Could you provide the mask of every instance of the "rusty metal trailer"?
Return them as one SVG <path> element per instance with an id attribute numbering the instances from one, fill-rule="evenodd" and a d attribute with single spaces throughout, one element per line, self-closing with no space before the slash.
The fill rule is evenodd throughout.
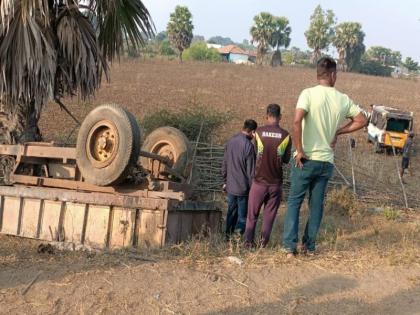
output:
<path id="1" fill-rule="evenodd" d="M 165 245 L 186 241 L 198 234 L 205 236 L 219 231 L 221 216 L 221 211 L 217 209 L 213 203 L 173 200 L 167 199 L 94 192 L 81 192 L 72 190 L 40 187 L 19 186 L 0 186 L 0 233 L 49 241 L 60 241 L 86 245 L 96 248 L 105 248 L 114 249 L 128 247 L 161 247 Z"/>
<path id="2" fill-rule="evenodd" d="M 191 158 L 188 140 L 180 131 L 169 127 L 160 128 L 151 133 L 140 148 L 140 131 L 134 116 L 117 105 L 104 105 L 95 109 L 87 116 L 80 129 L 76 148 L 56 146 L 52 143 L 0 144 L 0 233 L 49 241 L 58 241 L 111 249 L 133 246 L 160 247 L 166 244 L 183 242 L 198 234 L 218 233 L 222 213 L 215 204 L 190 200 L 192 189 L 187 179 L 191 174 Z"/>

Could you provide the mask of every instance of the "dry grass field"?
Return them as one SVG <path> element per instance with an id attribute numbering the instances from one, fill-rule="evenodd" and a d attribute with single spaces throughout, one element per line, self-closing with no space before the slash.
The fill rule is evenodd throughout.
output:
<path id="1" fill-rule="evenodd" d="M 341 190 L 333 190 L 329 194 L 319 242 L 319 254 L 314 257 L 299 256 L 293 260 L 286 260 L 279 246 L 285 209 L 282 204 L 269 248 L 246 252 L 237 241 L 225 243 L 219 235 L 197 239 L 161 250 L 148 250 L 94 253 L 90 252 L 56 252 L 52 254 L 37 254 L 39 242 L 10 237 L 0 236 L 0 314 L 420 314 L 420 212 L 388 207 L 383 204 L 366 204 L 353 199 L 351 194 Z M 283 125 L 289 129 L 295 103 L 301 90 L 315 84 L 314 70 L 288 67 L 277 69 L 220 64 L 184 63 L 156 60 L 132 60 L 113 65 L 111 84 L 104 84 L 96 98 L 85 104 L 75 99 L 66 101 L 70 108 L 81 120 L 93 106 L 109 102 L 122 103 L 140 119 L 158 109 L 180 110 L 198 104 L 232 115 L 233 119 L 215 132 L 220 143 L 239 129 L 243 119 L 252 117 L 263 123 L 266 104 L 273 102 L 281 103 L 284 110 Z M 340 73 L 337 87 L 365 107 L 372 103 L 387 104 L 415 111 L 420 110 L 420 82 Z M 353 157 L 364 173 L 369 168 L 384 183 L 395 184 L 394 158 L 383 155 L 374 155 L 366 144 L 365 135 L 361 132 L 356 135 L 357 145 Z M 41 125 L 44 136 L 50 140 L 62 141 L 75 124 L 53 104 L 49 104 L 44 113 Z M 412 163 L 414 167 L 407 178 L 407 190 L 418 195 L 419 173 L 415 168 L 420 161 L 416 156 Z M 342 139 L 340 160 L 345 160 L 346 141 Z M 227 259 L 230 255 L 241 259 L 241 266 Z M 39 276 L 32 286 L 27 287 L 40 271 Z M 416 124 L 416 134 L 420 132 L 420 124 Z M 308 209 L 304 209 L 302 215 L 306 219 Z"/>

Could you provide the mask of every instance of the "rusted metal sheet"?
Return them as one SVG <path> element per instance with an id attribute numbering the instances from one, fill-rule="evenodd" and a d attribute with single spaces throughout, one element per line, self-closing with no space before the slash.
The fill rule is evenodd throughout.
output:
<path id="1" fill-rule="evenodd" d="M 85 204 L 67 202 L 65 207 L 65 211 L 63 223 L 63 229 L 62 227 L 63 232 L 64 240 L 70 242 L 77 244 L 81 244 L 84 240 L 85 220 L 87 212 L 88 206 Z"/>
<path id="2" fill-rule="evenodd" d="M 134 229 L 136 221 L 136 214 L 137 210 L 122 208 L 113 208 L 111 215 L 111 228 L 109 244 L 109 248 L 114 249 L 128 247 L 134 244 L 134 237 L 135 239 Z"/>
<path id="3" fill-rule="evenodd" d="M 23 199 L 23 204 L 22 209 L 20 235 L 22 236 L 32 238 L 37 238 L 40 212 L 41 210 L 41 200 L 26 198 L 28 199 Z"/>
<path id="4" fill-rule="evenodd" d="M 84 244 L 94 247 L 106 247 L 108 244 L 108 234 L 109 226 L 110 206 L 102 206 L 90 205 L 88 210 L 86 228 L 85 235 Z"/>
<path id="5" fill-rule="evenodd" d="M 161 203 L 160 208 L 150 209 L 139 207 L 124 207 L 109 205 L 103 203 L 95 204 L 99 199 L 95 194 L 73 192 L 78 197 L 77 202 L 68 199 L 63 190 L 44 188 L 10 187 L 0 186 L 0 233 L 33 238 L 50 241 L 62 241 L 87 245 L 97 248 L 106 248 L 114 249 L 133 246 L 146 247 L 161 247 L 166 244 L 177 243 L 189 240 L 194 234 L 213 233 L 219 232 L 221 212 L 217 210 L 186 210 L 180 209 L 176 211 L 165 209 Z M 80 202 L 80 194 L 85 198 L 87 202 Z M 151 205 L 157 205 L 153 199 Z M 55 198 L 51 199 L 45 199 L 46 196 Z M 194 203 L 194 207 L 198 206 L 198 203 Z"/>

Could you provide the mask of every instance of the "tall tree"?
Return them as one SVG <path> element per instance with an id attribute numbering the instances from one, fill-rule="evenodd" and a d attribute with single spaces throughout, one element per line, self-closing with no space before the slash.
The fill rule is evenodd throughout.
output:
<path id="1" fill-rule="evenodd" d="M 335 16 L 332 10 L 324 11 L 320 5 L 315 8 L 314 12 L 310 18 L 310 22 L 309 29 L 305 32 L 305 36 L 307 41 L 308 46 L 313 50 L 313 54 L 311 60 L 312 63 L 315 64 L 321 56 L 321 52 L 329 47 L 332 42 L 334 35 Z"/>
<path id="2" fill-rule="evenodd" d="M 366 53 L 368 58 L 382 63 L 383 66 L 396 66 L 402 63 L 402 56 L 400 52 L 398 51 L 394 51 L 391 49 L 385 47 L 379 46 L 373 46 L 368 49 Z"/>
<path id="3" fill-rule="evenodd" d="M 281 47 L 287 48 L 290 44 L 291 40 L 290 35 L 292 30 L 289 24 L 289 20 L 285 17 L 274 17 L 273 21 L 274 25 L 273 31 L 270 42 L 271 47 L 276 50 L 272 57 L 271 65 L 274 66 L 282 65 L 282 58 L 280 48 Z"/>
<path id="4" fill-rule="evenodd" d="M 182 54 L 184 50 L 190 47 L 193 37 L 193 31 L 194 27 L 192 23 L 192 14 L 186 6 L 176 6 L 175 11 L 170 15 L 170 19 L 167 26 L 167 31 L 171 44 L 178 52 L 181 63 L 182 61 Z"/>
<path id="5" fill-rule="evenodd" d="M 350 71 L 355 69 L 358 65 L 365 50 L 365 47 L 363 43 L 365 35 L 363 31 L 360 23 L 354 22 L 345 22 L 336 26 L 335 31 L 335 36 L 333 42 L 339 54 L 338 68 L 343 71 Z"/>
<path id="6" fill-rule="evenodd" d="M 257 62 L 262 65 L 264 57 L 268 51 L 272 42 L 272 35 L 275 30 L 274 16 L 271 14 L 266 12 L 262 12 L 254 17 L 254 23 L 250 29 L 250 33 L 252 38 L 251 43 L 253 44 L 257 44 Z"/>
<path id="7" fill-rule="evenodd" d="M 0 123 L 2 143 L 15 143 L 38 140 L 41 138 L 38 123 L 43 106 L 52 98 L 63 107 L 61 100 L 66 95 L 78 95 L 83 99 L 93 95 L 100 85 L 102 72 L 108 77 L 109 73 L 108 61 L 114 60 L 123 50 L 124 42 L 128 41 L 133 48 L 144 44 L 144 36 L 151 37 L 155 30 L 148 11 L 141 0 L 79 0 L 50 0 L 46 1 L 32 0 L 0 0 L 0 91 L 1 113 Z"/>

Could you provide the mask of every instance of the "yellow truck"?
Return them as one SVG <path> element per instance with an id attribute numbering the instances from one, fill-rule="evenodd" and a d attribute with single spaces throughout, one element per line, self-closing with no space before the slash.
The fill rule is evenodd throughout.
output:
<path id="1" fill-rule="evenodd" d="M 404 111 L 394 108 L 381 105 L 373 105 L 368 127 L 368 141 L 373 143 L 374 152 L 381 153 L 385 150 L 391 150 L 393 146 L 397 152 L 402 150 L 405 144 L 409 134 L 413 129 L 413 112 Z"/>

